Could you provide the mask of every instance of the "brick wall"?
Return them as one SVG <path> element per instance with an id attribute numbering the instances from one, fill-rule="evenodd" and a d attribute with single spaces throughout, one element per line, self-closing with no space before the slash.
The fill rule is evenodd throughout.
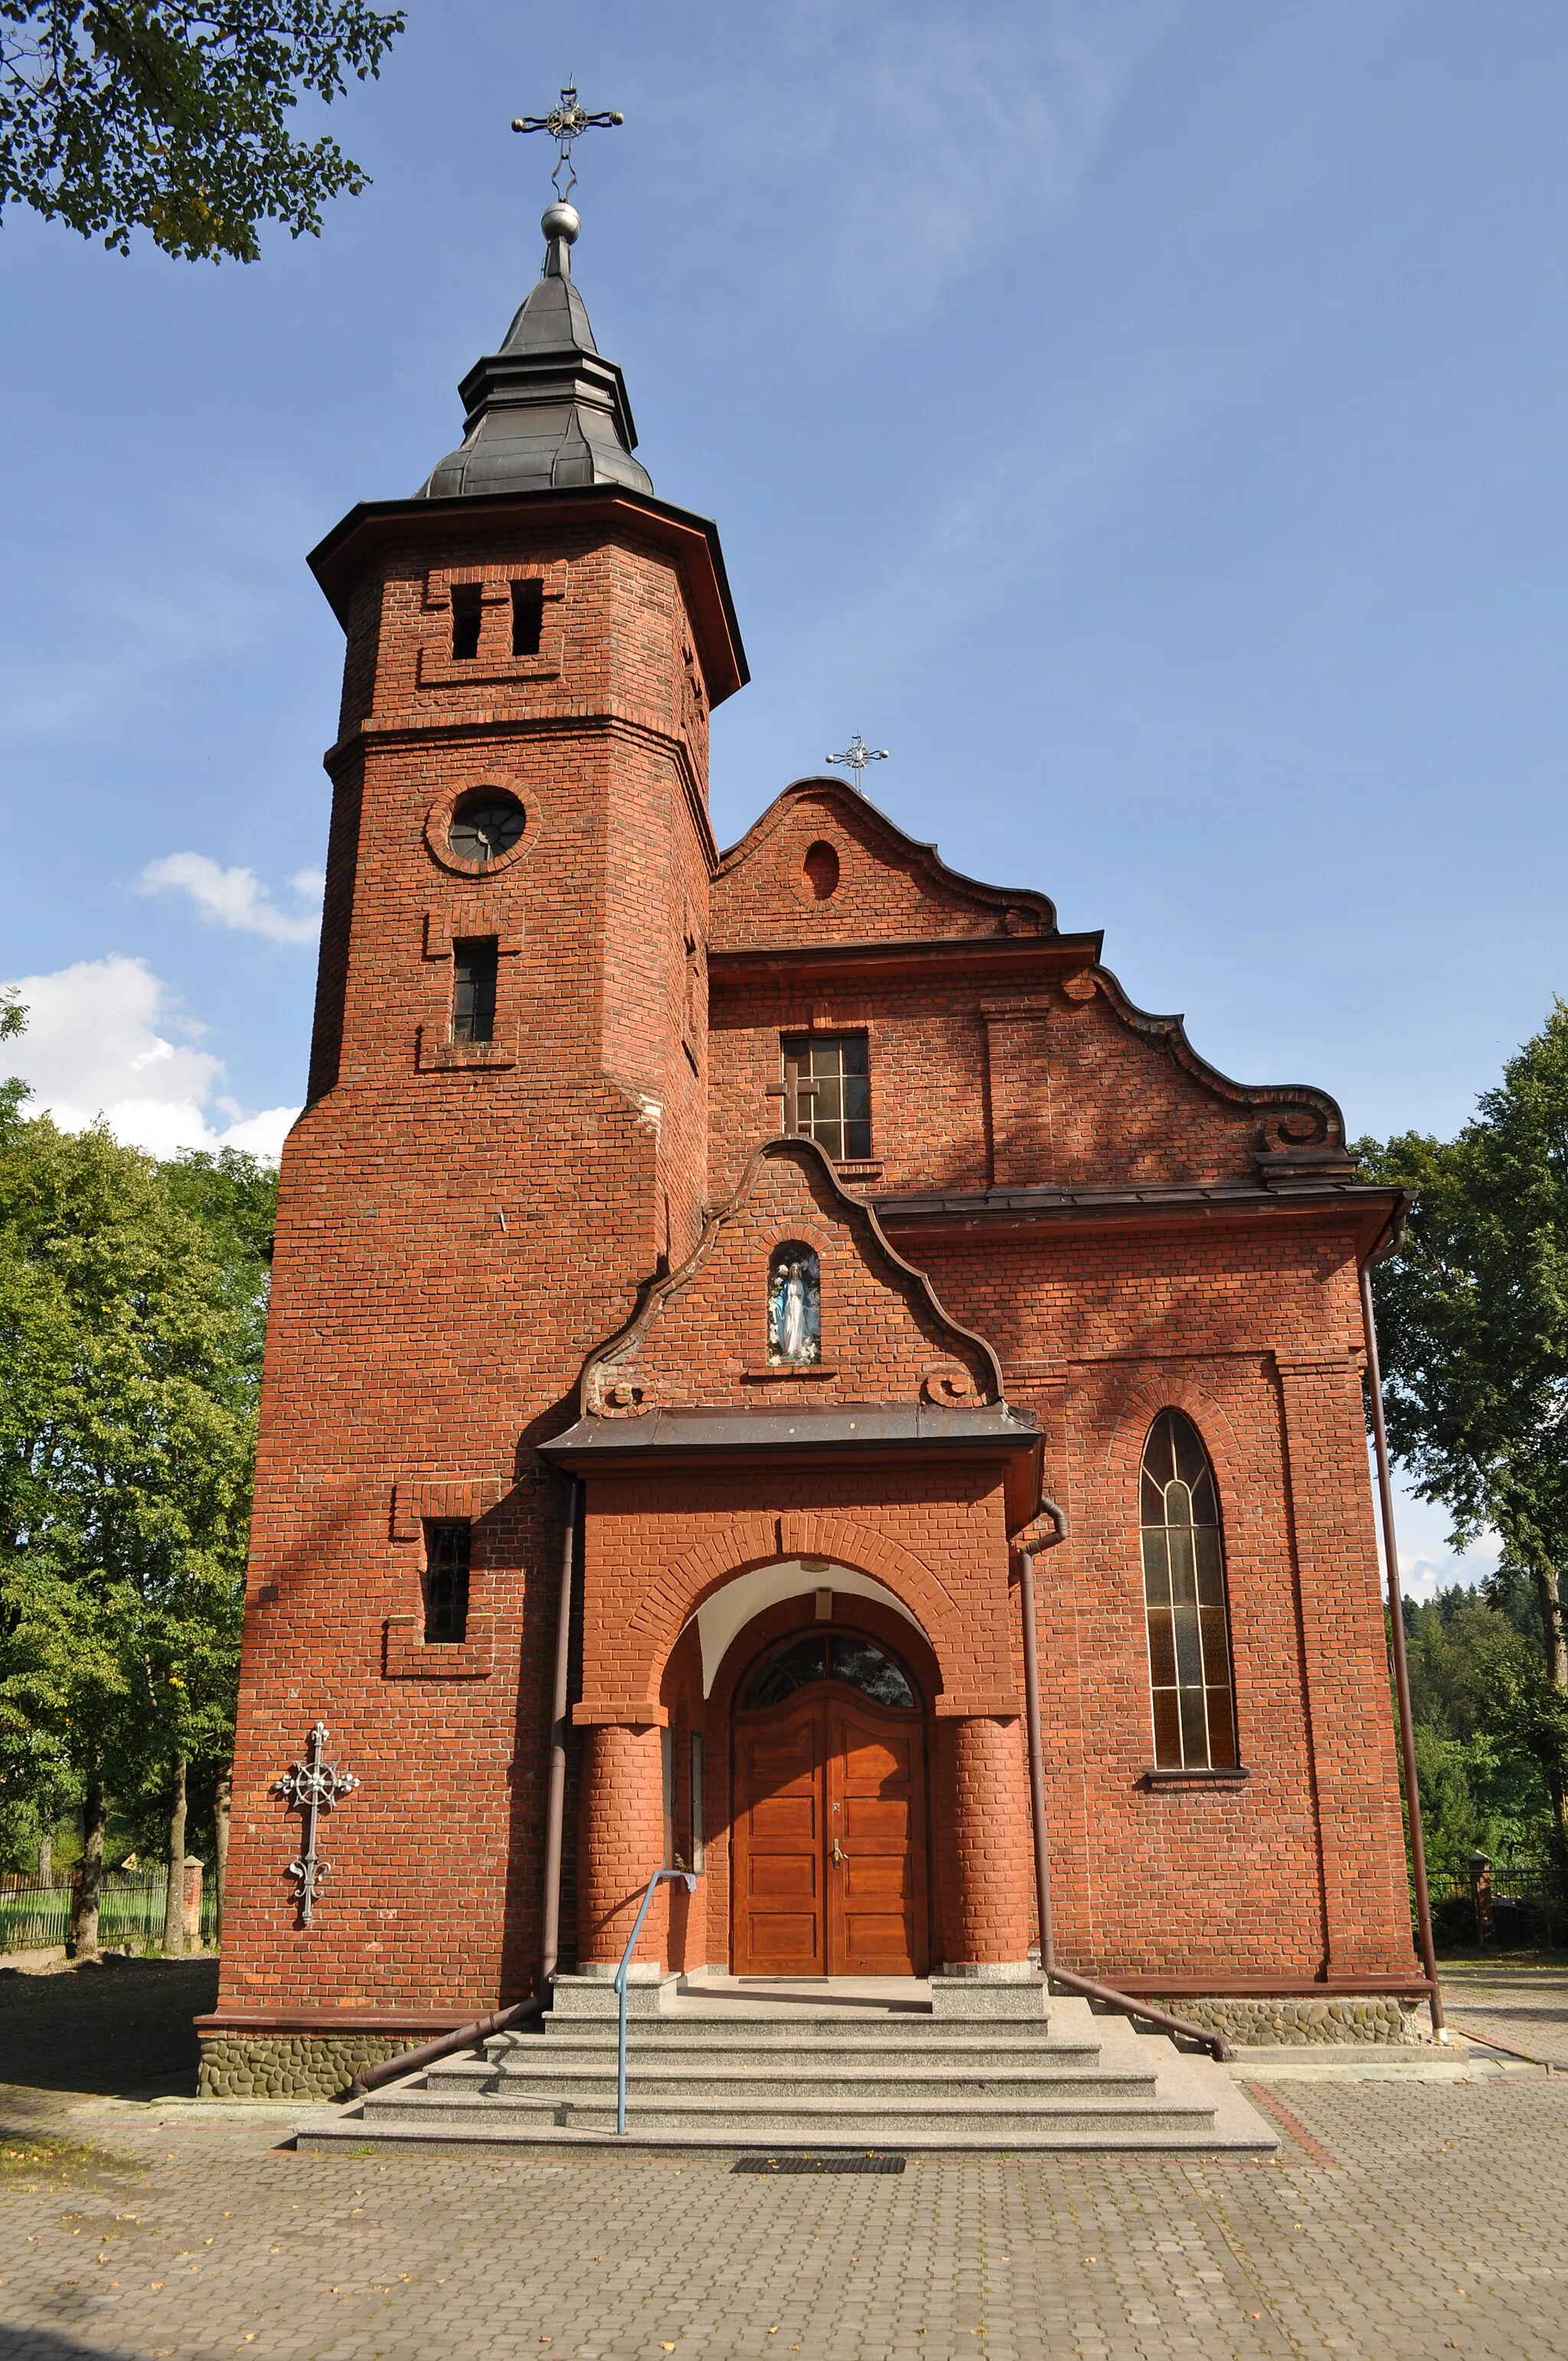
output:
<path id="1" fill-rule="evenodd" d="M 566 1487 L 536 1453 L 579 1413 L 578 1384 L 609 1338 L 648 1404 L 797 1409 L 919 1400 L 935 1362 L 993 1397 L 996 1348 L 1009 1400 L 1037 1412 L 1069 1538 L 1038 1561 L 1051 1857 L 1062 1958 L 1100 1973 L 1376 1974 L 1409 1967 L 1402 1844 L 1361 1415 L 1356 1265 L 1383 1213 L 1351 1200 L 1266 1198 L 979 1232 L 888 1214 L 894 1256 L 801 1147 L 764 1155 L 743 1202 L 705 1231 L 778 1122 L 779 1032 L 865 1027 L 871 1038 L 874 1157 L 849 1180 L 867 1192 L 1251 1185 L 1258 1151 L 1339 1139 L 1332 1101 L 1228 1084 L 1189 1049 L 1178 1022 L 1131 1010 L 1088 937 L 1059 937 L 1048 900 L 959 879 L 841 785 L 792 789 L 719 861 L 707 829 L 707 686 L 684 559 L 623 504 L 599 522 L 548 501 L 502 522 L 491 511 L 379 528 L 340 604 L 347 633 L 311 1091 L 283 1158 L 236 1752 L 223 2008 L 477 2011 L 528 1990 L 537 1961 L 548 1697 Z M 796 1462 L 598 1477 L 587 1521 L 563 1955 L 618 1956 L 629 1906 L 663 1847 L 660 1727 L 674 1726 L 675 1822 L 690 1830 L 689 1734 L 705 1734 L 709 1875 L 696 1897 L 660 1898 L 643 1949 L 692 1963 L 727 1958 L 728 1699 L 760 1623 L 705 1699 L 690 1617 L 719 1584 L 781 1557 L 849 1566 L 886 1587 L 920 1625 L 904 1642 L 929 1712 L 932 1955 L 1015 1959 L 1032 1926 L 1020 1649 L 1001 1469 L 993 1460 L 888 1459 L 847 1469 Z M 1153 1784 L 1135 1480 L 1147 1425 L 1169 1403 L 1194 1420 L 1213 1458 L 1224 1523 L 1244 1782 Z M 300 1829 L 269 1790 L 319 1717 L 359 1786 L 323 1824 L 331 1873 L 310 1931 L 296 1927 L 286 1872 Z M 805 1235 L 822 1258 L 825 1371 L 815 1379 L 766 1375 L 766 1259 L 783 1235 Z M 476 1520 L 469 1639 L 450 1652 L 422 1644 L 422 1520 L 441 1513 Z M 453 800 L 479 784 L 511 788 L 528 812 L 521 843 L 481 876 L 443 854 Z M 454 942 L 472 933 L 499 943 L 497 1041 L 482 1052 L 449 1041 Z M 510 655 L 510 582 L 543 582 L 541 654 Z M 451 590 L 479 586 L 480 656 L 451 660 Z M 830 964 L 850 947 L 913 943 L 925 954 Z"/>

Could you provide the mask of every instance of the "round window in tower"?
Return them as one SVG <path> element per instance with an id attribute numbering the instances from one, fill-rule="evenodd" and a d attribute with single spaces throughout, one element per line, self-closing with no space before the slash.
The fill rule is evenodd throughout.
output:
<path id="1" fill-rule="evenodd" d="M 481 866 L 494 861 L 511 851 L 522 836 L 526 817 L 521 801 L 503 789 L 483 786 L 463 796 L 455 807 L 448 834 L 449 848 L 457 860 Z"/>

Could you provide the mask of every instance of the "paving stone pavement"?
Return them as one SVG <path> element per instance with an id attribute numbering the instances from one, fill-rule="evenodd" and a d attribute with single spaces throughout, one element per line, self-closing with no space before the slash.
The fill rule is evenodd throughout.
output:
<path id="1" fill-rule="evenodd" d="M 1509 2356 L 1568 2355 L 1568 2074 L 1479 2082 L 1254 2085 L 1289 2137 L 1277 2160 L 913 2158 L 902 2177 L 737 2176 L 724 2162 L 649 2154 L 486 2158 L 290 2152 L 283 2113 L 0 2092 L 0 2350 L 8 2361 L 1166 2361 L 1166 2356 Z"/>
<path id="2" fill-rule="evenodd" d="M 1568 1968 L 1476 1960 L 1442 1963 L 1442 1979 L 1445 2013 L 1455 2026 L 1486 2037 L 1535 2059 L 1568 2067 Z"/>

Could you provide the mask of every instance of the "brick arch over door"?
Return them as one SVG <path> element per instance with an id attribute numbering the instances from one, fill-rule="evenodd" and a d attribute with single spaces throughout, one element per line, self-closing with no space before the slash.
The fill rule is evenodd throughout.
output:
<path id="1" fill-rule="evenodd" d="M 928 1640 L 940 1674 L 938 1714 L 1015 1714 L 1020 1710 L 1009 1629 L 1006 1557 L 1000 1552 L 994 1571 L 967 1562 L 956 1597 L 935 1571 L 901 1543 L 869 1522 L 837 1510 L 728 1515 L 716 1519 L 713 1536 L 661 1569 L 652 1570 L 638 1605 L 616 1640 L 616 1679 L 651 1703 L 659 1698 L 664 1668 L 683 1629 L 703 1601 L 730 1581 L 762 1565 L 802 1557 L 838 1563 L 879 1581 L 908 1608 Z M 585 1664 L 585 1688 L 591 1688 L 593 1666 Z"/>

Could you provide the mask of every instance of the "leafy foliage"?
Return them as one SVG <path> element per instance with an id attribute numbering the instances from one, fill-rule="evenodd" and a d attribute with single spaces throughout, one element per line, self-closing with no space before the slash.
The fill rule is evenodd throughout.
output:
<path id="1" fill-rule="evenodd" d="M 294 235 L 320 235 L 322 202 L 341 192 L 360 193 L 367 178 L 327 135 L 307 141 L 291 137 L 286 120 L 302 93 L 328 104 L 346 89 L 346 77 L 371 78 L 405 20 L 402 11 L 378 12 L 352 0 L 0 0 L 0 205 L 16 201 L 125 253 L 134 228 L 147 228 L 165 252 L 190 258 L 257 258 L 258 222 L 278 218 Z"/>
<path id="2" fill-rule="evenodd" d="M 267 1272 L 260 1248 L 271 1228 L 272 1177 L 252 1159 L 229 1153 L 160 1165 L 97 1128 L 71 1136 L 42 1116 L 0 1132 L 0 1796 L 51 1815 L 99 1774 L 119 1798 L 148 1797 L 150 1822 L 172 1757 L 225 1761 L 231 1742 Z"/>
<path id="3" fill-rule="evenodd" d="M 1464 1878 L 1472 1850 L 1509 1861 L 1540 1858 L 1552 1840 L 1552 1796 L 1541 1762 L 1530 1742 L 1529 1701 L 1548 1689 L 1541 1678 L 1539 1642 L 1523 1632 L 1494 1598 L 1453 1586 L 1431 1602 L 1406 1601 L 1404 1611 L 1426 1852 L 1433 1879 Z"/>
<path id="4" fill-rule="evenodd" d="M 1409 1133 L 1385 1145 L 1362 1143 L 1366 1176 L 1411 1189 L 1417 1199 L 1402 1251 L 1374 1275 L 1390 1441 L 1424 1497 L 1446 1504 L 1461 1538 L 1491 1524 L 1519 1565 L 1560 1566 L 1568 1545 L 1568 1005 L 1558 1002 L 1545 1028 L 1507 1065 L 1502 1084 L 1481 1098 L 1477 1117 L 1450 1144 Z"/>
<path id="5" fill-rule="evenodd" d="M 1487 1727 L 1519 1775 L 1548 1785 L 1559 1849 L 1568 1857 L 1568 1640 L 1561 1578 L 1568 1546 L 1568 1005 L 1557 1002 L 1544 1027 L 1506 1065 L 1501 1083 L 1480 1099 L 1475 1119 L 1448 1144 L 1416 1134 L 1359 1145 L 1366 1177 L 1408 1188 L 1416 1197 L 1402 1250 L 1374 1274 L 1390 1444 L 1422 1497 L 1446 1506 L 1460 1541 L 1490 1527 L 1501 1537 L 1505 1560 L 1492 1589 L 1492 1608 L 1517 1630 L 1521 1589 L 1534 1589 L 1537 1649 L 1491 1667 Z M 1470 1743 L 1461 1730 L 1447 1728 L 1451 1742 Z"/>

